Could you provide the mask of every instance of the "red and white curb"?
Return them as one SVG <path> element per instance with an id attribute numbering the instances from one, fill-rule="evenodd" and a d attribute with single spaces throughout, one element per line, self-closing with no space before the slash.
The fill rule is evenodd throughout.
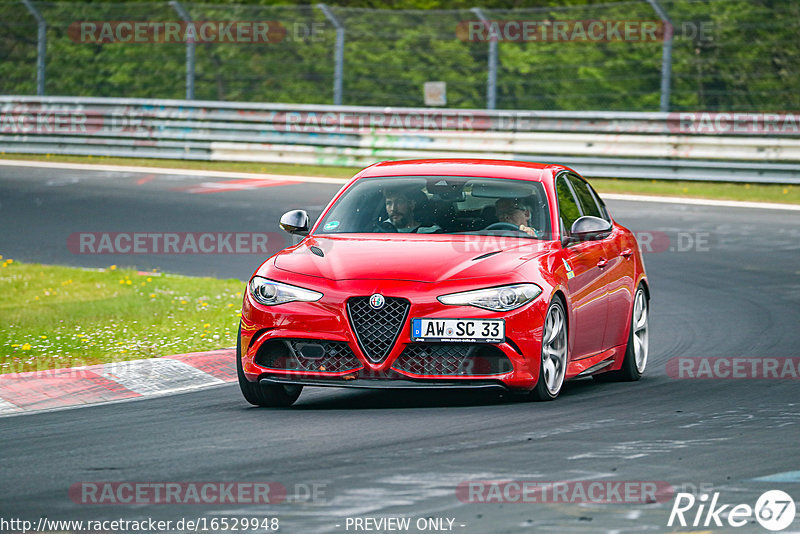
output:
<path id="1" fill-rule="evenodd" d="M 169 356 L 159 358 L 119 362 L 82 367 L 0 375 L 0 416 L 113 402 L 144 397 L 160 396 L 225 384 L 236 380 L 235 349 L 222 349 L 213 351 Z"/>

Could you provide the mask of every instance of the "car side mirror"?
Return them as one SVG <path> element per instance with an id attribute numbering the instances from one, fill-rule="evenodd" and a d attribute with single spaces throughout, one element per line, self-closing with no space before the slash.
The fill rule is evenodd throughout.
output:
<path id="1" fill-rule="evenodd" d="M 570 230 L 570 236 L 571 240 L 581 241 L 601 239 L 607 236 L 612 231 L 612 225 L 608 220 L 593 216 L 583 216 L 574 221 Z"/>
<path id="2" fill-rule="evenodd" d="M 309 216 L 305 210 L 293 210 L 283 214 L 280 220 L 280 227 L 288 233 L 298 235 L 307 235 L 309 231 Z"/>

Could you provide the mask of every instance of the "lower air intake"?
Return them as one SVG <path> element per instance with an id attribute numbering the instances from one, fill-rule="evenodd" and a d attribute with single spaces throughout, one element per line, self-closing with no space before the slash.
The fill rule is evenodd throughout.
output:
<path id="1" fill-rule="evenodd" d="M 350 348 L 347 343 L 323 340 L 295 339 L 273 339 L 263 344 L 255 358 L 255 363 L 262 367 L 278 370 L 305 371 L 316 373 L 333 373 L 360 369 L 362 365 Z"/>
<path id="2" fill-rule="evenodd" d="M 409 344 L 396 360 L 392 367 L 397 370 L 416 375 L 455 376 L 496 375 L 513 371 L 511 362 L 500 349 L 492 346 L 459 343 L 437 344 L 421 344 Z"/>

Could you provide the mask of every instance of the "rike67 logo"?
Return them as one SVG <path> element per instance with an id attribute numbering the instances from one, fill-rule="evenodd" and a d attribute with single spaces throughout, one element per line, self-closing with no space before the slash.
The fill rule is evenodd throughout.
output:
<path id="1" fill-rule="evenodd" d="M 679 525 L 683 527 L 689 526 L 698 527 L 721 526 L 740 527 L 746 525 L 754 518 L 763 527 L 771 531 L 780 531 L 785 529 L 793 522 L 796 512 L 795 503 L 791 496 L 781 490 L 770 490 L 760 495 L 753 508 L 748 504 L 719 504 L 719 492 L 714 492 L 709 502 L 709 494 L 701 494 L 698 498 L 690 493 L 677 493 L 667 526 Z"/>

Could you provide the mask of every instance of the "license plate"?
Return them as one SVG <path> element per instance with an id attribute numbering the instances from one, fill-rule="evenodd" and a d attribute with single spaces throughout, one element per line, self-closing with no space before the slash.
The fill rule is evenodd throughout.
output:
<path id="1" fill-rule="evenodd" d="M 500 343 L 505 341 L 504 321 L 499 319 L 441 319 L 413 318 L 411 322 L 411 340 L 426 342 L 467 342 Z"/>

